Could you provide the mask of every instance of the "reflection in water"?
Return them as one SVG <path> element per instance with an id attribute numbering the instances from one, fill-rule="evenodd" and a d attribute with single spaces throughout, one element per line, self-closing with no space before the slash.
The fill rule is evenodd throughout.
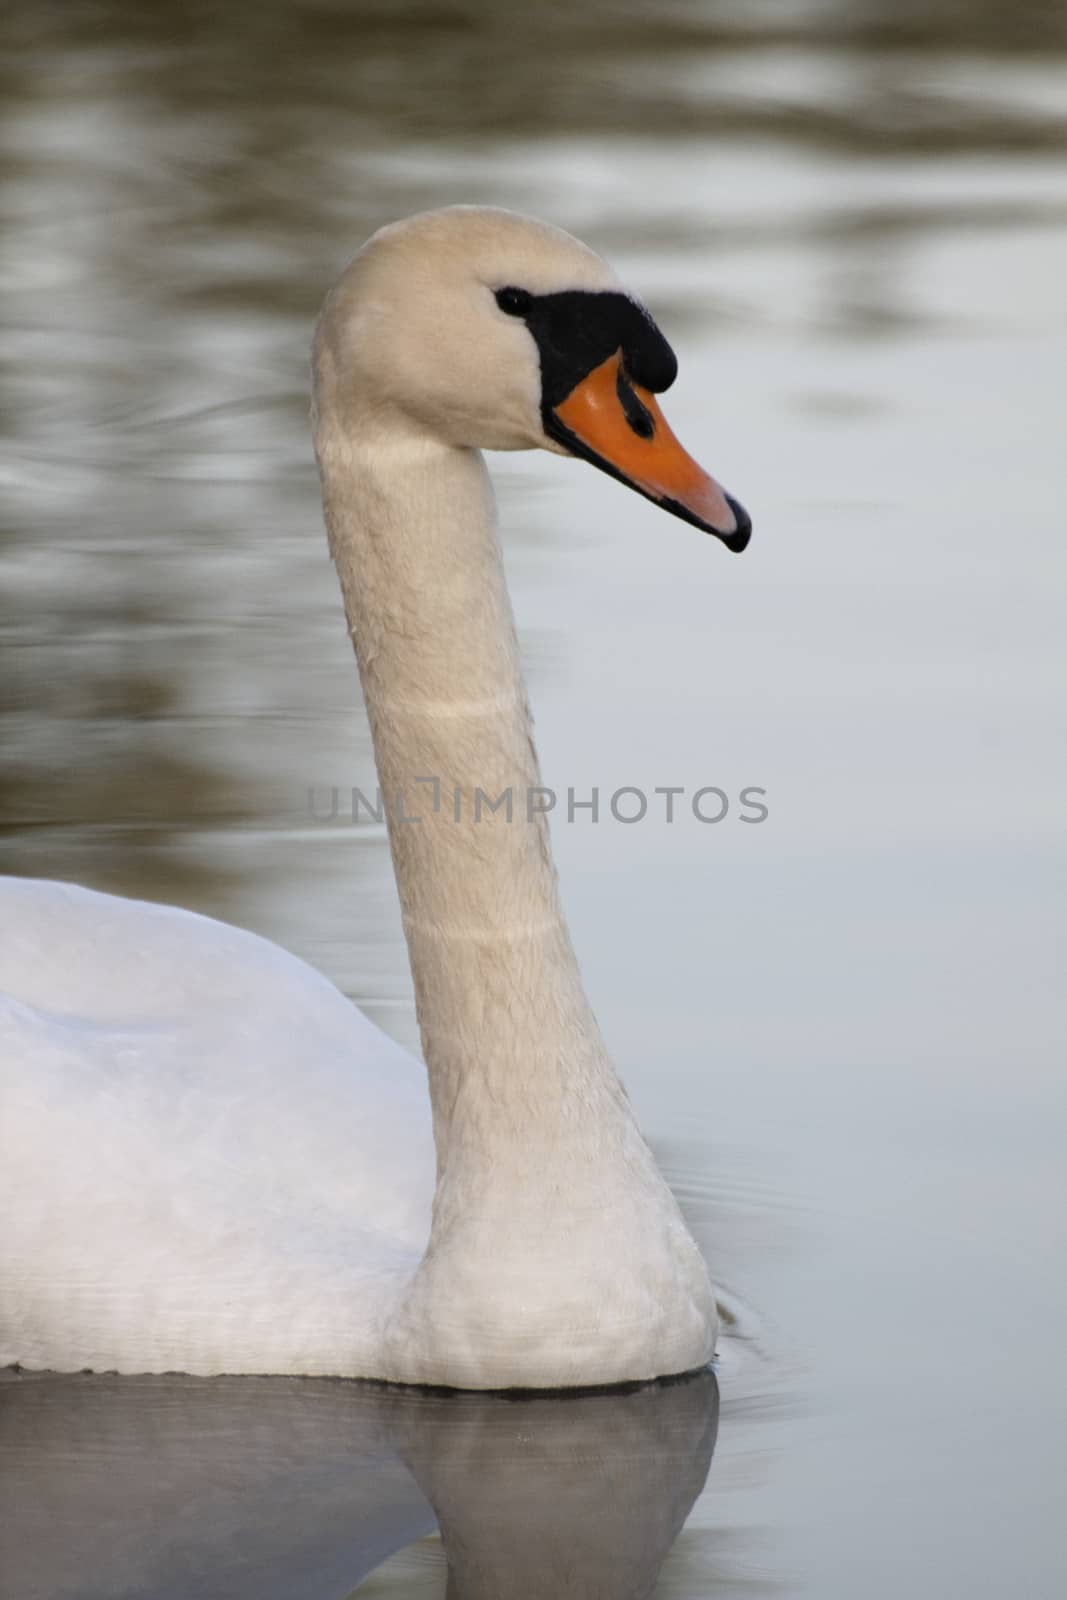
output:
<path id="1" fill-rule="evenodd" d="M 707 1475 L 716 1436 L 719 1391 L 708 1371 L 688 1380 L 617 1394 L 519 1400 L 469 1395 L 441 1396 L 321 1380 L 142 1378 L 8 1378 L 0 1384 L 4 1593 L 23 1599 L 211 1596 L 213 1600 L 336 1600 L 393 1552 L 439 1523 L 452 1600 L 634 1600 L 647 1594 Z"/>

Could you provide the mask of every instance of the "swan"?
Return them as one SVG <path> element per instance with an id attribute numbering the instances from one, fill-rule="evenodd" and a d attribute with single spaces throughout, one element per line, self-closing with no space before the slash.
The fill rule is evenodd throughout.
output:
<path id="1" fill-rule="evenodd" d="M 501 209 L 451 206 L 386 226 L 362 247 L 325 300 L 313 342 L 313 424 L 325 519 L 371 726 L 415 988 L 425 1070 L 312 969 L 264 939 L 183 910 L 112 897 L 66 883 L 8 878 L 0 886 L 0 1048 L 4 1099 L 0 1139 L 0 1361 L 33 1369 L 346 1376 L 471 1390 L 564 1389 L 639 1381 L 701 1369 L 714 1354 L 718 1316 L 706 1266 L 640 1132 L 588 1004 L 563 918 L 545 818 L 527 799 L 541 785 L 483 450 L 542 448 L 583 458 L 737 551 L 748 543 L 750 518 L 676 442 L 655 399 L 676 377 L 676 357 L 654 321 L 597 254 L 563 231 Z"/>

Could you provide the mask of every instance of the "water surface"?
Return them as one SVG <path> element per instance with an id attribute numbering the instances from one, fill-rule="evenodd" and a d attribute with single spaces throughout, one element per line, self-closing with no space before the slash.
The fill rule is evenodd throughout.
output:
<path id="1" fill-rule="evenodd" d="M 682 374 L 664 406 L 681 439 L 752 509 L 757 537 L 740 560 L 575 462 L 516 456 L 492 461 L 546 782 L 603 804 L 554 827 L 565 898 L 585 974 L 608 1041 L 737 1319 L 723 1345 L 719 1439 L 706 1487 L 644 1522 L 661 1595 L 1058 1596 L 1064 1587 L 1063 1028 L 1056 997 L 1061 941 L 1063 378 L 1067 356 L 1067 26 L 1054 7 L 938 3 L 885 10 L 858 4 L 335 5 L 22 8 L 2 76 L 4 469 L 0 833 L 4 867 L 175 901 L 257 929 L 310 959 L 405 1044 L 416 1044 L 411 993 L 383 830 L 310 815 L 308 787 L 374 785 L 370 743 L 321 524 L 306 418 L 309 329 L 324 288 L 372 227 L 428 204 L 487 200 L 546 215 L 606 251 L 679 349 Z M 304 1416 L 308 1495 L 290 1497 L 287 1594 L 344 1595 L 376 1561 L 366 1594 L 444 1594 L 449 1550 L 395 1442 L 380 1445 L 403 1487 L 394 1556 L 345 1526 L 340 1483 L 358 1511 L 377 1472 L 318 1432 L 327 1413 L 288 1385 L 270 1405 Z M 152 1416 L 208 1438 L 213 1411 L 162 1392 L 55 1388 L 23 1440 L 22 1470 L 83 1534 L 94 1515 L 57 1418 L 98 1438 L 103 1416 L 153 1477 Z M 613 820 L 602 802 L 621 786 L 767 790 L 768 820 Z M 272 1522 L 241 1467 L 213 1525 L 228 1558 L 247 1551 L 246 1593 L 266 1594 L 249 1517 Z M 602 1543 L 571 1592 L 640 1593 Z M 176 1558 L 135 1593 L 223 1593 Z M 145 1538 L 129 1473 L 113 1477 L 107 1526 Z M 612 1431 L 588 1448 L 590 1490 L 625 1452 Z M 247 1465 L 246 1412 L 219 1402 L 218 1425 Z M 62 1593 L 109 1595 L 103 1555 Z M 264 1422 L 262 1463 L 292 1465 Z"/>

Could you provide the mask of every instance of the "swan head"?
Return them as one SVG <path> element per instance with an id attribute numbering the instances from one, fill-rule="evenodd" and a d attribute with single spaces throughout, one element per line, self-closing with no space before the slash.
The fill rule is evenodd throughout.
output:
<path id="1" fill-rule="evenodd" d="M 607 263 L 568 233 L 516 213 L 489 207 L 456 206 L 417 215 L 379 230 L 360 250 L 324 303 L 314 351 L 315 409 L 320 431 L 327 416 L 349 439 L 415 431 L 455 447 L 506 450 L 541 448 L 586 460 L 738 552 L 747 546 L 752 526 L 746 511 L 684 451 L 667 424 L 655 397 L 673 383 L 678 365 L 670 346 L 643 304 L 624 289 Z"/>

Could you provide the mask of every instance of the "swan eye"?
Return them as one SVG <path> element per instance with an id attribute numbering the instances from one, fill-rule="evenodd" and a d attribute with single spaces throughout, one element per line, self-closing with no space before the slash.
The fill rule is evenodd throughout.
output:
<path id="1" fill-rule="evenodd" d="M 511 316 L 526 316 L 533 303 L 533 294 L 519 287 L 507 286 L 497 291 L 495 295 L 496 302 L 502 311 Z"/>

